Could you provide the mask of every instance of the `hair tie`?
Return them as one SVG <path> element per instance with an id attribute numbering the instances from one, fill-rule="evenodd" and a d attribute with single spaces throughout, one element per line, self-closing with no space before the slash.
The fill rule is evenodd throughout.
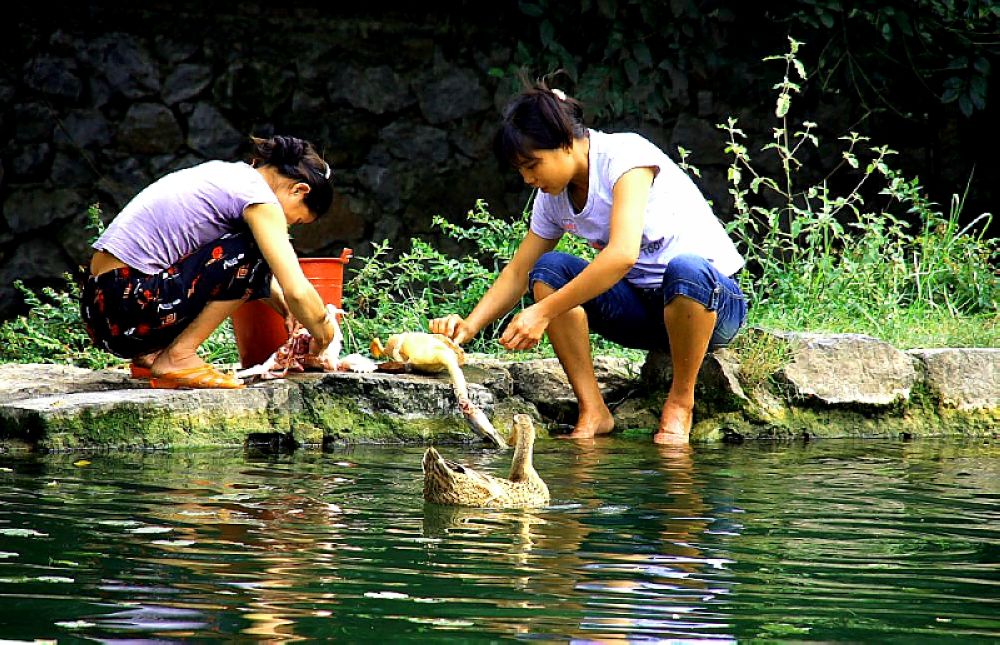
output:
<path id="1" fill-rule="evenodd" d="M 567 100 L 567 96 L 562 90 L 558 89 L 552 89 L 551 91 L 558 99 L 562 101 L 566 101 Z"/>
<path id="2" fill-rule="evenodd" d="M 331 175 L 332 170 L 329 164 L 324 160 L 323 162 L 325 166 L 325 170 L 324 177 L 325 179 L 329 179 Z"/>

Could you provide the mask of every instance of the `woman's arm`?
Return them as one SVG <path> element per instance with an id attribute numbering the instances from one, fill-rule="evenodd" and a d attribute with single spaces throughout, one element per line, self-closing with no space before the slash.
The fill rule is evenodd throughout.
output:
<path id="1" fill-rule="evenodd" d="M 281 289 L 285 303 L 293 316 L 304 325 L 317 344 L 320 351 L 333 340 L 334 330 L 332 324 L 326 320 L 326 309 L 321 297 L 305 276 L 289 239 L 286 217 L 277 204 L 252 204 L 245 209 L 244 216 L 265 259 Z"/>
<path id="2" fill-rule="evenodd" d="M 292 315 L 284 298 L 281 286 L 272 274 L 270 281 L 271 295 L 264 301 L 268 304 L 284 319 L 287 331 L 290 335 L 295 329 L 297 319 Z"/>
<path id="3" fill-rule="evenodd" d="M 554 249 L 558 241 L 543 238 L 529 231 L 520 244 L 512 259 L 503 269 L 497 279 L 468 316 L 464 319 L 455 314 L 429 321 L 431 332 L 444 334 L 459 343 L 467 342 L 488 325 L 512 309 L 527 290 L 529 272 L 543 254 Z"/>
<path id="4" fill-rule="evenodd" d="M 527 349 L 537 344 L 551 320 L 579 305 L 595 298 L 611 288 L 626 275 L 638 258 L 649 192 L 654 176 L 653 168 L 641 167 L 629 170 L 620 177 L 613 188 L 609 239 L 608 244 L 579 275 L 556 292 L 521 312 L 509 324 L 500 341 L 507 349 Z"/>

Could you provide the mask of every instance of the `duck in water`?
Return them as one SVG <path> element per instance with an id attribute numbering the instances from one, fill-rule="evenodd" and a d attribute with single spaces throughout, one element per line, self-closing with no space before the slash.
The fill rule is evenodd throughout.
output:
<path id="1" fill-rule="evenodd" d="M 536 432 L 530 416 L 526 414 L 514 414 L 510 440 L 515 445 L 509 476 L 505 479 L 479 472 L 469 467 L 444 459 L 434 447 L 428 447 L 423 457 L 422 466 L 424 476 L 423 493 L 425 501 L 439 504 L 497 508 L 528 508 L 548 505 L 550 497 L 548 487 L 533 467 L 533 448 Z"/>

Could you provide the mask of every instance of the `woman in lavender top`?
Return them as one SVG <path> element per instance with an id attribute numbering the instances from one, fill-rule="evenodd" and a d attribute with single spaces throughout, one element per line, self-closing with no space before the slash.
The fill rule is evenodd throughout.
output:
<path id="1" fill-rule="evenodd" d="M 196 353 L 201 344 L 246 300 L 266 299 L 290 324 L 300 320 L 313 337 L 311 351 L 318 353 L 333 339 L 334 330 L 321 297 L 303 273 L 289 238 L 289 226 L 312 222 L 327 211 L 332 201 L 331 169 L 310 142 L 292 137 L 277 136 L 267 139 L 254 138 L 249 162 L 210 161 L 168 174 L 142 190 L 119 213 L 96 242 L 81 300 L 81 315 L 96 346 L 133 362 L 133 374 L 149 376 L 152 387 L 241 388 L 242 382 L 207 365 Z"/>

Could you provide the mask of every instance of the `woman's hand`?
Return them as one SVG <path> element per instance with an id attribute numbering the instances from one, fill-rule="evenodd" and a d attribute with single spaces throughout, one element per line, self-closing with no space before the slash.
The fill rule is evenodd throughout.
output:
<path id="1" fill-rule="evenodd" d="M 315 357 L 319 355 L 329 345 L 324 345 L 314 337 L 310 337 L 309 344 L 307 352 L 309 356 Z"/>
<path id="2" fill-rule="evenodd" d="M 329 330 L 329 333 L 325 335 L 325 341 L 311 335 L 309 345 L 308 352 L 310 356 L 318 356 L 331 345 L 335 346 L 334 350 L 338 357 L 340 352 L 342 337 L 339 332 L 339 328 L 337 324 L 328 311 L 322 323 L 323 331 Z"/>
<path id="3" fill-rule="evenodd" d="M 536 346 L 550 323 L 550 319 L 543 314 L 537 303 L 519 312 L 509 323 L 500 339 L 500 345 L 509 350 L 527 350 Z"/>
<path id="4" fill-rule="evenodd" d="M 476 333 L 467 323 L 465 319 L 456 314 L 451 314 L 444 317 L 433 319 L 429 321 L 429 328 L 432 333 L 442 334 L 453 340 L 459 344 L 463 344 L 472 338 Z"/>

